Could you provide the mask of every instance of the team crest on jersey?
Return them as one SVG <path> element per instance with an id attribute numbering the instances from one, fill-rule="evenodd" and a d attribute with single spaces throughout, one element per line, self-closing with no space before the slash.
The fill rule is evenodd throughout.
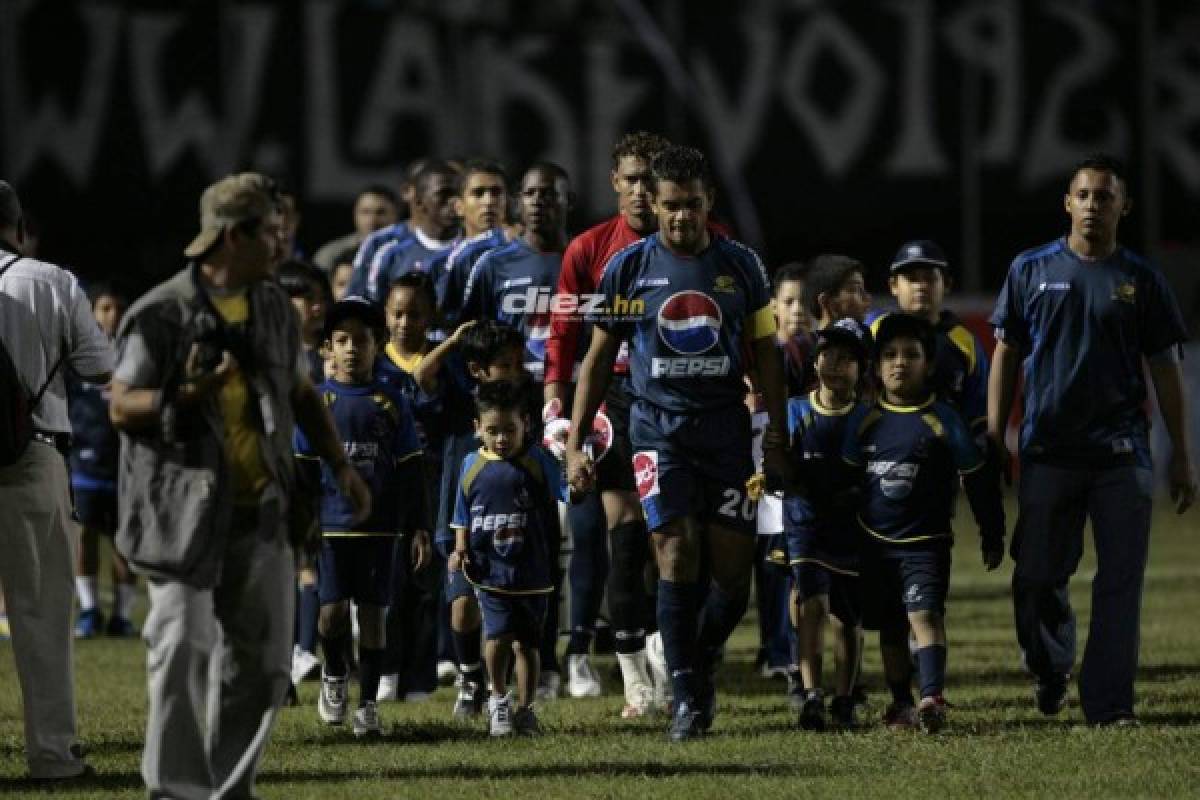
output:
<path id="1" fill-rule="evenodd" d="M 657 322 L 660 336 L 666 345 L 680 355 L 697 355 L 708 352 L 718 343 L 723 318 L 720 306 L 709 296 L 699 291 L 685 290 L 674 294 L 663 303 L 658 313 Z"/>
<path id="2" fill-rule="evenodd" d="M 1113 292 L 1112 299 L 1128 304 L 1134 304 L 1136 299 L 1136 286 L 1131 283 L 1125 283 L 1116 287 Z"/>
<path id="3" fill-rule="evenodd" d="M 523 543 L 523 529 L 516 527 L 505 527 L 495 531 L 493 535 L 493 548 L 500 557 L 508 557 L 520 551 Z"/>
<path id="4" fill-rule="evenodd" d="M 714 281 L 713 292 L 736 293 L 737 288 L 733 277 L 728 275 L 718 275 Z"/>
<path id="5" fill-rule="evenodd" d="M 897 500 L 905 499 L 911 494 L 916 477 L 919 470 L 919 465 L 912 463 L 901 462 L 892 464 L 882 470 L 876 469 L 880 477 L 879 486 L 884 495 L 890 499 Z"/>
<path id="6" fill-rule="evenodd" d="M 658 455 L 656 451 L 640 451 L 633 454 L 633 467 L 639 498 L 643 500 L 659 494 L 660 490 L 658 471 Z"/>

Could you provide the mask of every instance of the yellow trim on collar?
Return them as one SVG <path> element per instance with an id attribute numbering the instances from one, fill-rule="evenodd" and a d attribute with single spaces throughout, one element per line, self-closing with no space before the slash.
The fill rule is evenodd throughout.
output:
<path id="1" fill-rule="evenodd" d="M 816 412 L 826 416 L 842 416 L 847 414 L 855 408 L 856 400 L 852 400 L 844 406 L 835 409 L 826 407 L 819 402 L 819 390 L 813 390 L 809 396 L 811 406 Z"/>
<path id="2" fill-rule="evenodd" d="M 881 397 L 879 399 L 880 406 L 886 410 L 899 413 L 912 413 L 920 411 L 932 405 L 936 399 L 936 395 L 931 393 L 928 398 L 919 405 L 913 406 L 903 406 L 890 403 Z"/>

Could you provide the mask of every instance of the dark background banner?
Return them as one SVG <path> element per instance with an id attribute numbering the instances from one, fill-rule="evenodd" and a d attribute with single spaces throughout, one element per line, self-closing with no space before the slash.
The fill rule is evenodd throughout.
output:
<path id="1" fill-rule="evenodd" d="M 994 291 L 1014 254 L 1064 232 L 1061 198 L 1070 165 L 1091 150 L 1112 150 L 1129 161 L 1137 204 L 1121 238 L 1172 263 L 1200 241 L 1200 16 L 1195 2 L 933 2 L 708 2 L 435 0 L 405 2 L 181 3 L 0 0 L 0 175 L 15 182 L 44 232 L 44 255 L 73 267 L 84 277 L 112 274 L 139 288 L 180 265 L 178 253 L 195 230 L 199 190 L 217 176 L 249 166 L 275 174 L 298 191 L 304 213 L 300 239 L 308 251 L 349 228 L 349 200 L 367 181 L 396 181 L 403 164 L 419 154 L 492 154 L 517 169 L 536 157 L 558 160 L 571 172 L 580 201 L 572 222 L 576 230 L 612 212 L 608 150 L 621 132 L 646 127 L 707 150 L 717 166 L 720 215 L 774 264 L 831 250 L 849 252 L 870 264 L 878 287 L 883 266 L 902 240 L 930 236 L 945 244 L 971 291 Z M 1190 294 L 1192 271 L 1172 266 L 1177 287 Z"/>

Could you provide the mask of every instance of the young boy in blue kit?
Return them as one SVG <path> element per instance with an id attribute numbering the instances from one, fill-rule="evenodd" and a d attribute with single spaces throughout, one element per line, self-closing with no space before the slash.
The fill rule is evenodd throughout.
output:
<path id="1" fill-rule="evenodd" d="M 566 498 L 559 463 L 527 437 L 530 421 L 521 388 L 507 381 L 481 383 L 476 394 L 477 417 L 474 425 L 483 446 L 463 460 L 451 526 L 456 536 L 448 567 L 453 574 L 461 572 L 474 587 L 483 618 L 486 660 L 492 693 L 488 701 L 490 736 L 535 735 L 541 732 L 532 704 L 538 686 L 541 638 L 548 601 L 554 590 L 551 537 L 558 535 L 556 500 Z M 514 712 L 506 689 L 511 657 L 515 659 L 517 706 Z"/>
<path id="2" fill-rule="evenodd" d="M 383 318 L 378 309 L 360 298 L 335 303 L 326 317 L 325 344 L 333 360 L 333 376 L 317 388 L 333 418 L 347 457 L 372 491 L 371 515 L 356 526 L 351 505 L 322 461 L 320 522 L 323 536 L 318 561 L 320 612 L 319 627 L 325 658 L 318 711 L 322 721 L 335 726 L 346 722 L 348 669 L 346 655 L 351 645 L 350 600 L 357 604 L 359 628 L 359 662 L 360 702 L 352 721 L 355 736 L 382 734 L 376 700 L 386 644 L 385 613 L 391 597 L 391 569 L 398 533 L 412 531 L 412 560 L 417 570 L 429 560 L 428 510 L 421 457 L 410 402 L 403 393 L 374 379 L 372 375 Z M 302 434 L 297 434 L 296 450 L 299 458 L 316 458 Z"/>
<path id="3" fill-rule="evenodd" d="M 936 345 L 934 329 L 927 321 L 907 314 L 892 314 L 879 325 L 875 339 L 876 366 L 883 392 L 874 405 L 857 409 L 848 419 L 844 455 L 850 465 L 866 468 L 858 517 L 861 531 L 860 570 L 866 611 L 878 625 L 885 677 L 893 698 L 884 720 L 892 729 L 919 728 L 930 734 L 942 729 L 946 716 L 944 691 L 947 649 L 944 615 L 950 575 L 953 503 L 960 476 L 981 534 L 983 563 L 990 571 L 1002 563 L 1005 528 L 998 473 L 974 444 L 960 413 L 933 394 L 929 385 Z M 910 625 L 917 641 L 915 655 L 921 695 L 919 708 L 911 695 L 912 669 L 907 638 Z"/>
<path id="4" fill-rule="evenodd" d="M 810 393 L 789 399 L 788 412 L 794 467 L 804 494 L 785 493 L 784 524 L 788 561 L 794 574 L 790 608 L 797 637 L 796 658 L 804 693 L 799 712 L 799 727 L 808 730 L 825 730 L 826 714 L 822 677 L 825 621 L 833 623 L 836 672 L 835 693 L 830 710 L 831 722 L 840 729 L 857 728 L 855 704 L 851 696 L 859 666 L 861 637 L 858 577 L 858 538 L 855 517 L 857 472 L 840 458 L 850 418 L 863 405 L 859 397 L 860 381 L 867 369 L 869 333 L 854 319 L 845 318 L 814 333 L 814 367 L 819 386 Z"/>

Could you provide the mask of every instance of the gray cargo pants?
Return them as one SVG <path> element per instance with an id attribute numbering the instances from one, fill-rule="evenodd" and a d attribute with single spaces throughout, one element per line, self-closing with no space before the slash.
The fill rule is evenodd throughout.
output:
<path id="1" fill-rule="evenodd" d="M 142 634 L 148 647 L 147 668 L 149 691 L 147 733 L 141 768 L 150 798 L 181 800 L 251 798 L 258 766 L 289 683 L 293 629 L 294 560 L 283 520 L 276 514 L 262 514 L 258 524 L 235 521 L 228 535 L 218 585 L 204 590 L 175 581 L 147 581 L 151 608 Z"/>

